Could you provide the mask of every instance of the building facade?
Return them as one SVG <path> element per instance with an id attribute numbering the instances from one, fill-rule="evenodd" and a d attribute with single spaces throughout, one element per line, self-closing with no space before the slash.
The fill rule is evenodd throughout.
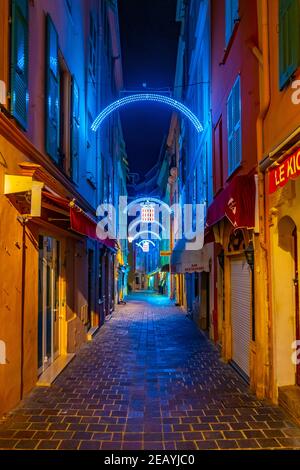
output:
<path id="1" fill-rule="evenodd" d="M 185 103 L 198 117 L 203 127 L 203 131 L 199 134 L 176 114 L 173 115 L 168 138 L 168 145 L 170 149 L 170 187 L 169 192 L 170 204 L 182 208 L 189 205 L 192 209 L 193 226 L 190 228 L 193 234 L 189 238 L 199 235 L 199 228 L 195 222 L 201 218 L 197 208 L 201 204 L 204 208 L 204 216 L 212 199 L 212 159 L 211 126 L 211 100 L 210 93 L 211 71 L 210 67 L 211 59 L 211 45 L 210 41 L 211 27 L 210 21 L 211 15 L 211 6 L 209 1 L 193 1 L 187 2 L 177 1 L 177 21 L 181 21 L 181 31 L 179 40 L 174 95 L 176 99 Z M 195 246 L 192 250 L 187 250 L 187 227 L 175 227 L 173 218 L 171 233 L 173 237 L 172 243 L 173 251 L 171 262 L 173 274 L 173 286 L 176 303 L 189 311 L 195 322 L 205 330 L 213 338 L 213 276 L 213 244 L 207 242 L 203 248 Z M 183 228 L 184 238 L 180 237 L 179 233 Z"/>
<path id="2" fill-rule="evenodd" d="M 51 1 L 3 0 L 0 5 L 1 21 L 0 83 L 1 87 L 0 136 L 1 167 L 0 172 L 1 195 L 0 200 L 1 226 L 1 305 L 0 338 L 2 351 L 0 369 L 0 414 L 15 406 L 38 381 L 40 385 L 49 385 L 55 376 L 54 370 L 59 371 L 68 363 L 81 345 L 95 332 L 114 305 L 114 275 L 117 244 L 111 240 L 100 243 L 96 235 L 96 208 L 102 202 L 114 199 L 114 163 L 121 158 L 118 143 L 121 133 L 117 114 L 97 135 L 91 131 L 91 124 L 102 106 L 122 87 L 122 71 L 119 51 L 117 7 L 115 3 L 96 0 L 71 0 Z"/>
<path id="3" fill-rule="evenodd" d="M 263 1 L 259 2 L 259 30 L 261 58 L 260 75 L 261 105 L 258 140 L 258 152 L 260 183 L 260 193 L 266 204 L 261 210 L 263 221 L 261 243 L 267 247 L 266 266 L 269 281 L 266 299 L 266 320 L 269 326 L 269 338 L 270 354 L 268 358 L 269 369 L 268 394 L 274 401 L 278 401 L 287 408 L 298 420 L 300 416 L 300 380 L 299 351 L 300 328 L 299 317 L 299 290 L 298 283 L 299 261 L 299 214 L 300 182 L 299 178 L 300 138 L 300 102 L 299 98 L 300 56 L 300 1 Z"/>
<path id="4" fill-rule="evenodd" d="M 268 280 L 266 276 L 266 247 L 263 243 L 262 210 L 258 169 L 258 127 L 261 111 L 259 75 L 260 52 L 259 13 L 255 2 L 230 0 L 206 2 L 178 2 L 177 15 L 183 24 L 179 42 L 177 68 L 174 93 L 193 110 L 203 124 L 203 132 L 197 137 L 178 116 L 174 116 L 170 128 L 169 142 L 173 149 L 178 176 L 171 189 L 171 198 L 182 207 L 186 203 L 194 205 L 206 204 L 204 246 L 191 257 L 184 241 L 174 244 L 172 260 L 176 279 L 176 302 L 188 310 L 195 321 L 220 348 L 223 358 L 237 368 L 260 398 L 268 395 L 269 380 L 267 314 L 266 304 Z"/>

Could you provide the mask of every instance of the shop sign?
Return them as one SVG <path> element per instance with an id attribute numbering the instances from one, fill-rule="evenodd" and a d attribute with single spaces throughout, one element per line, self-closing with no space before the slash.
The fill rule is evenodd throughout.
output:
<path id="1" fill-rule="evenodd" d="M 187 263 L 183 262 L 182 265 L 182 272 L 188 274 L 188 273 L 203 272 L 209 272 L 209 265 L 205 263 Z"/>
<path id="2" fill-rule="evenodd" d="M 171 256 L 172 252 L 173 251 L 160 251 L 160 256 L 162 257 L 167 256 Z"/>
<path id="3" fill-rule="evenodd" d="M 271 194 L 275 192 L 278 187 L 283 187 L 287 184 L 289 180 L 297 178 L 300 174 L 300 149 L 296 149 L 298 150 L 288 157 L 278 166 L 274 168 L 269 171 L 269 193 Z"/>

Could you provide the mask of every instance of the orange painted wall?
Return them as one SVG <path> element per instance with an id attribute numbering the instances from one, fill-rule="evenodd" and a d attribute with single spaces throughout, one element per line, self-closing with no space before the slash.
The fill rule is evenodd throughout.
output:
<path id="1" fill-rule="evenodd" d="M 270 71 L 271 101 L 269 111 L 264 122 L 264 154 L 267 154 L 293 132 L 300 124 L 300 105 L 296 105 L 292 103 L 292 94 L 295 90 L 292 89 L 291 85 L 287 85 L 281 92 L 279 89 L 279 16 L 278 12 L 279 4 L 279 0 L 269 0 L 268 4 L 269 14 L 269 36 L 270 46 L 269 50 L 270 58 Z M 300 67 L 294 77 L 295 81 L 300 79 Z"/>

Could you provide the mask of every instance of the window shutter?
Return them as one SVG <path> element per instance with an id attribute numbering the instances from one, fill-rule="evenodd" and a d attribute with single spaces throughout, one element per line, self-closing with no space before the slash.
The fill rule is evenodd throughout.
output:
<path id="1" fill-rule="evenodd" d="M 225 32 L 226 46 L 228 45 L 231 35 L 231 0 L 226 0 L 225 3 Z"/>
<path id="2" fill-rule="evenodd" d="M 238 167 L 241 162 L 241 116 L 240 93 L 240 78 L 239 76 L 233 87 L 227 102 L 228 135 L 228 171 L 229 175 Z"/>
<path id="3" fill-rule="evenodd" d="M 280 0 L 279 11 L 279 75 L 280 89 L 283 89 L 300 64 L 300 0 Z"/>
<path id="4" fill-rule="evenodd" d="M 53 23 L 49 15 L 47 15 L 47 23 L 46 28 L 47 32 L 46 43 L 46 92 L 45 97 L 46 101 L 45 106 L 45 129 L 46 151 L 51 158 L 58 163 L 59 159 L 59 153 L 58 149 L 59 143 L 59 77 L 58 54 L 58 36 Z"/>
<path id="5" fill-rule="evenodd" d="M 12 17 L 11 40 L 11 113 L 17 120 L 21 124 L 23 128 L 27 129 L 27 121 L 29 94 L 28 93 L 28 0 L 12 0 Z"/>
<path id="6" fill-rule="evenodd" d="M 239 0 L 225 0 L 225 38 L 226 46 L 227 46 L 229 42 L 234 29 L 235 23 L 238 20 L 239 16 L 238 12 L 239 6 Z"/>
<path id="7" fill-rule="evenodd" d="M 80 111 L 79 92 L 79 87 L 73 75 L 72 82 L 72 89 L 71 94 L 72 94 L 71 117 L 71 176 L 74 182 L 78 183 L 79 177 L 79 143 L 80 145 L 79 136 L 79 115 Z"/>
<path id="8" fill-rule="evenodd" d="M 222 146 L 222 119 L 221 117 L 218 123 L 214 130 L 214 169 L 213 173 L 214 179 L 214 195 L 223 187 L 223 169 Z"/>

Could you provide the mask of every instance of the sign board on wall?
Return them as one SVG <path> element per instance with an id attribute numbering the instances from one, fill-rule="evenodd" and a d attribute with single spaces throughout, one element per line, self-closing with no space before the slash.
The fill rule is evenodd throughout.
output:
<path id="1" fill-rule="evenodd" d="M 173 251 L 160 251 L 160 256 L 162 257 L 167 256 L 171 256 L 172 252 Z"/>
<path id="2" fill-rule="evenodd" d="M 271 169 L 269 172 L 269 193 L 271 194 L 275 192 L 279 187 L 283 187 L 287 184 L 289 180 L 297 178 L 300 174 L 300 149 L 296 149 L 298 150 L 288 157 L 276 167 Z"/>

